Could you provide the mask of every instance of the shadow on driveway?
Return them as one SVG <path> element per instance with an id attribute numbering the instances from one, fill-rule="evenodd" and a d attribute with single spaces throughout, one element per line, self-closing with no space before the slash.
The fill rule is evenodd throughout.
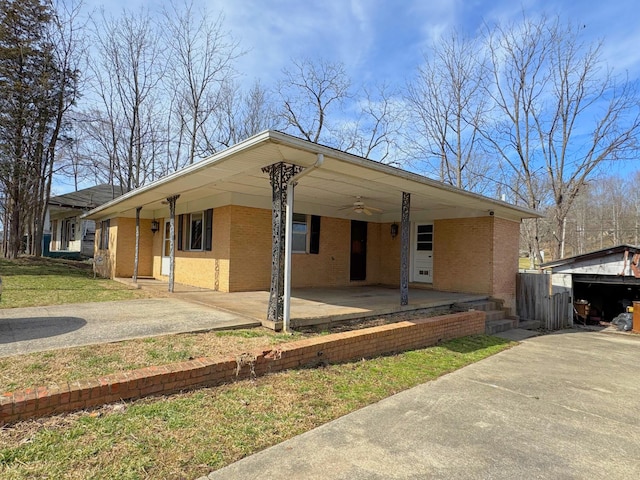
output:
<path id="1" fill-rule="evenodd" d="M 16 342 L 33 340 L 52 337 L 65 334 L 79 329 L 83 327 L 87 324 L 86 320 L 78 317 L 30 317 L 26 318 L 15 318 L 0 320 L 0 344 L 4 344 Z"/>

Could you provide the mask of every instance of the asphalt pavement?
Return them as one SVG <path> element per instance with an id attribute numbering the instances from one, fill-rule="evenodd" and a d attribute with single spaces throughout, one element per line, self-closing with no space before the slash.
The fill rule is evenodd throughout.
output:
<path id="1" fill-rule="evenodd" d="M 640 479 L 640 335 L 573 331 L 528 339 L 515 347 L 438 379 L 398 394 L 214 472 L 199 480 L 260 479 L 270 478 L 339 480 L 416 479 Z"/>
<path id="2" fill-rule="evenodd" d="M 7 309 L 0 309 L 0 357 L 63 348 L 119 341 L 130 339 L 178 333 L 222 329 L 255 327 L 261 325 L 256 320 L 196 303 L 170 298 L 151 298 L 134 300 Z"/>

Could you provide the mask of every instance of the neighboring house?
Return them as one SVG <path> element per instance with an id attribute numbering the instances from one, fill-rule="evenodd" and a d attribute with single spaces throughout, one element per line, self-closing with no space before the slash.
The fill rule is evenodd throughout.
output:
<path id="1" fill-rule="evenodd" d="M 72 258 L 93 257 L 95 238 L 95 224 L 93 220 L 79 218 L 86 212 L 114 199 L 121 194 L 120 187 L 109 185 L 99 185 L 70 193 L 51 197 L 48 203 L 47 218 L 44 223 L 50 227 L 43 236 L 43 255 Z"/>
<path id="2" fill-rule="evenodd" d="M 631 305 L 634 300 L 640 301 L 640 247 L 627 245 L 616 246 L 542 264 L 540 268 L 551 274 L 553 293 L 570 292 L 578 320 L 595 323 L 601 320 L 609 322 L 620 313 L 624 312 L 627 306 Z"/>
<path id="3" fill-rule="evenodd" d="M 282 317 L 283 276 L 295 287 L 342 287 L 362 285 L 387 285 L 399 288 L 401 304 L 405 304 L 408 285 L 440 290 L 484 294 L 502 299 L 507 307 L 514 307 L 520 220 L 538 216 L 537 212 L 468 192 L 406 171 L 274 131 L 265 131 L 228 149 L 92 210 L 86 218 L 96 220 L 96 270 L 105 277 L 133 277 L 137 259 L 137 275 L 167 280 L 171 291 L 173 281 L 223 292 L 265 290 L 272 292 L 268 314 L 276 320 Z M 294 204 L 290 230 L 286 228 L 285 208 L 288 199 Z M 286 195 L 288 184 L 295 182 L 295 199 Z M 286 248 L 287 233 L 291 233 L 291 255 Z M 291 264 L 291 277 L 283 274 Z M 140 228 L 136 243 L 136 223 Z"/>

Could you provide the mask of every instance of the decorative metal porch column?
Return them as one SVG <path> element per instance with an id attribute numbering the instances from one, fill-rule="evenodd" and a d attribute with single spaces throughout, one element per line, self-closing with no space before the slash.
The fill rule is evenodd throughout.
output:
<path id="1" fill-rule="evenodd" d="M 135 244 L 134 264 L 133 277 L 133 282 L 137 284 L 138 273 L 139 259 L 140 230 L 140 214 L 142 207 L 136 207 L 136 221 Z"/>
<path id="2" fill-rule="evenodd" d="M 272 191 L 272 260 L 270 290 L 267 319 L 275 323 L 283 321 L 284 272 L 285 268 L 284 262 L 285 256 L 285 230 L 286 220 L 285 213 L 288 181 L 303 168 L 299 166 L 280 162 L 263 168 L 262 171 L 269 174 Z"/>
<path id="3" fill-rule="evenodd" d="M 169 204 L 170 216 L 170 267 L 169 280 L 168 291 L 173 293 L 174 289 L 174 282 L 175 260 L 175 208 L 176 202 L 180 195 L 176 195 L 166 198 Z"/>
<path id="4" fill-rule="evenodd" d="M 402 195 L 401 232 L 401 247 L 400 292 L 400 303 L 402 307 L 408 304 L 409 276 L 409 252 L 410 220 L 410 193 L 403 192 Z"/>

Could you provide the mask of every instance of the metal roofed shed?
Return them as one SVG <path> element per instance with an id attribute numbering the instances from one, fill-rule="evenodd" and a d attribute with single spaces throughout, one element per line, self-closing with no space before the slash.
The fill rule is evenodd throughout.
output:
<path id="1" fill-rule="evenodd" d="M 542 264 L 540 268 L 551 273 L 553 292 L 570 291 L 573 304 L 575 321 L 579 323 L 595 324 L 612 322 L 618 315 L 627 311 L 634 301 L 640 301 L 640 247 L 624 244 Z"/>

